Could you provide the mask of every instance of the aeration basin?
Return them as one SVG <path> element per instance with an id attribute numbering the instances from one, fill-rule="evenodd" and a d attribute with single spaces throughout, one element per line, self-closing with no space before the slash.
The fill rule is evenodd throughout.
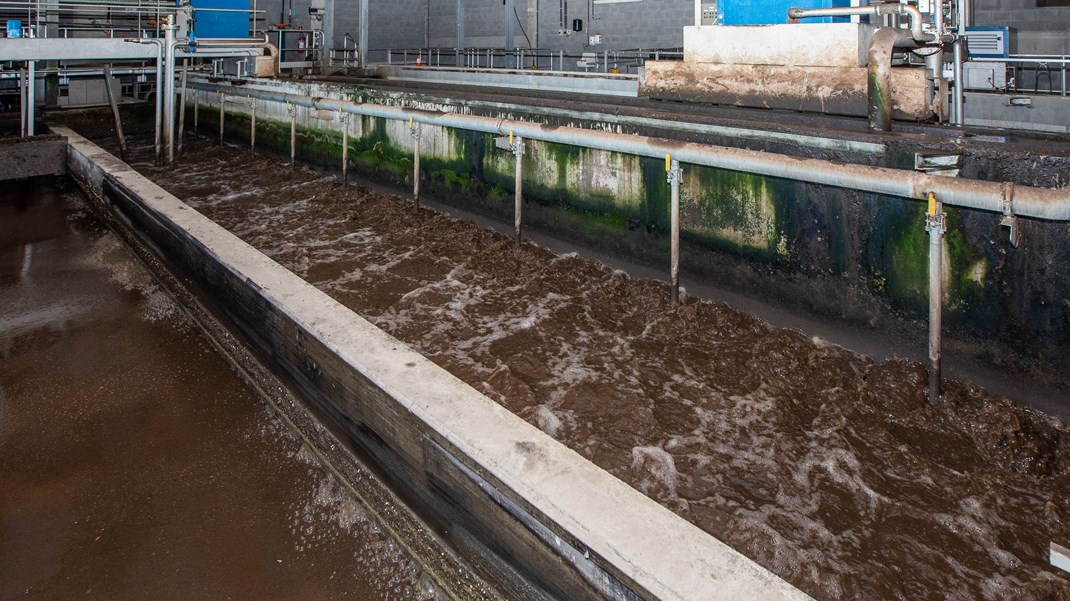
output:
<path id="1" fill-rule="evenodd" d="M 804 599 L 808 597 L 752 561 L 599 468 L 387 334 L 213 222 L 72 130 L 56 127 L 55 132 L 68 137 L 68 170 L 101 207 L 129 225 L 127 231 L 161 260 L 233 334 L 371 458 L 391 484 L 422 511 L 436 529 L 475 564 L 501 566 L 500 586 L 517 596 L 554 599 Z"/>

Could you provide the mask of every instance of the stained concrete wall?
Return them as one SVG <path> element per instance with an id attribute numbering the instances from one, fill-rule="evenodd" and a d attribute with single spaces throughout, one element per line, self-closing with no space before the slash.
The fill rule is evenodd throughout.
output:
<path id="1" fill-rule="evenodd" d="M 684 166 L 682 235 L 688 247 L 683 259 L 686 272 L 737 289 L 794 300 L 815 312 L 878 326 L 894 315 L 924 317 L 927 300 L 927 235 L 924 230 L 924 207 L 919 203 L 847 190 L 696 166 Z M 990 338 L 1025 350 L 1016 360 L 1070 366 L 1070 281 L 1050 266 L 1070 265 L 1070 244 L 1063 225 L 1022 219 L 1022 244 L 1014 248 L 995 213 L 951 209 L 944 251 L 949 263 L 946 323 L 957 334 L 971 334 L 986 349 Z M 662 264 L 667 243 L 669 190 L 661 161 L 528 140 L 524 166 L 525 223 L 644 262 Z M 513 156 L 496 148 L 489 135 L 424 126 L 422 173 L 428 190 L 465 208 L 507 219 L 512 217 Z M 350 158 L 360 172 L 411 186 L 412 142 L 406 122 L 353 118 Z M 963 158 L 963 177 L 1047 187 L 1065 185 L 1070 158 L 1058 153 L 1015 160 L 998 142 L 972 144 Z M 262 83 L 269 89 L 436 111 L 474 110 L 443 99 L 436 101 L 322 84 Z M 298 154 L 305 160 L 336 169 L 340 164 L 339 123 L 316 119 L 300 108 Z M 258 106 L 258 143 L 289 153 L 289 124 L 283 106 Z M 878 155 L 851 154 L 852 162 L 911 170 L 917 148 L 891 145 Z M 248 121 L 231 115 L 245 107 L 228 108 L 228 122 L 235 139 L 248 140 Z M 772 144 L 706 136 L 709 144 L 743 144 L 769 151 L 786 152 Z M 844 160 L 841 154 L 810 150 L 808 156 Z M 567 118 L 542 117 L 551 125 L 576 125 Z M 521 117 L 498 109 L 486 114 L 504 118 Z M 619 125 L 592 123 L 591 127 L 621 131 Z"/>

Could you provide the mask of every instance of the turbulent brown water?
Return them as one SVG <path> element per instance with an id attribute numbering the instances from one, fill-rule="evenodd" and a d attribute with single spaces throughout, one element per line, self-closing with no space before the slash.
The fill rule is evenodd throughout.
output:
<path id="1" fill-rule="evenodd" d="M 508 238 L 430 210 L 414 213 L 404 200 L 359 187 L 342 188 L 335 179 L 304 168 L 292 173 L 275 159 L 249 157 L 247 151 L 194 139 L 174 171 L 153 168 L 144 149 L 135 165 L 200 211 L 440 365 L 618 477 L 820 599 L 1068 599 L 1070 578 L 1047 564 L 1048 541 L 1070 542 L 1070 435 L 1061 423 L 964 384 L 947 382 L 945 400 L 934 408 L 926 402 L 924 368 L 908 362 L 875 362 L 793 331 L 775 329 L 744 313 L 698 300 L 674 307 L 663 283 L 640 281 L 573 255 L 559 256 L 527 243 L 518 252 Z"/>

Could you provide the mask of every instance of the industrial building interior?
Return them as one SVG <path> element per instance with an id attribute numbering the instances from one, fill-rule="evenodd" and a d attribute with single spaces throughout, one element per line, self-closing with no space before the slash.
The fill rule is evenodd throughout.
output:
<path id="1" fill-rule="evenodd" d="M 425 600 L 1070 599 L 1070 269 L 1070 0 L 176 0 L 1 0 L 5 35 L 0 40 L 0 546 L 0 599 L 420 599 Z"/>

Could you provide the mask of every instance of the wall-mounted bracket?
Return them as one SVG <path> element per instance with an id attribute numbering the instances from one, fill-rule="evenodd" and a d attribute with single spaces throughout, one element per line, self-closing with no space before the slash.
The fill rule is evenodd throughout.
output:
<path id="1" fill-rule="evenodd" d="M 1004 183 L 1001 200 L 1001 205 L 1003 209 L 1003 215 L 999 225 L 1009 228 L 1009 241 L 1013 247 L 1018 247 L 1020 240 L 1020 231 L 1018 223 L 1018 217 L 1014 214 L 1013 207 L 1014 183 Z"/>
<path id="2" fill-rule="evenodd" d="M 915 171 L 949 177 L 958 177 L 961 167 L 961 155 L 940 155 L 915 153 Z"/>

